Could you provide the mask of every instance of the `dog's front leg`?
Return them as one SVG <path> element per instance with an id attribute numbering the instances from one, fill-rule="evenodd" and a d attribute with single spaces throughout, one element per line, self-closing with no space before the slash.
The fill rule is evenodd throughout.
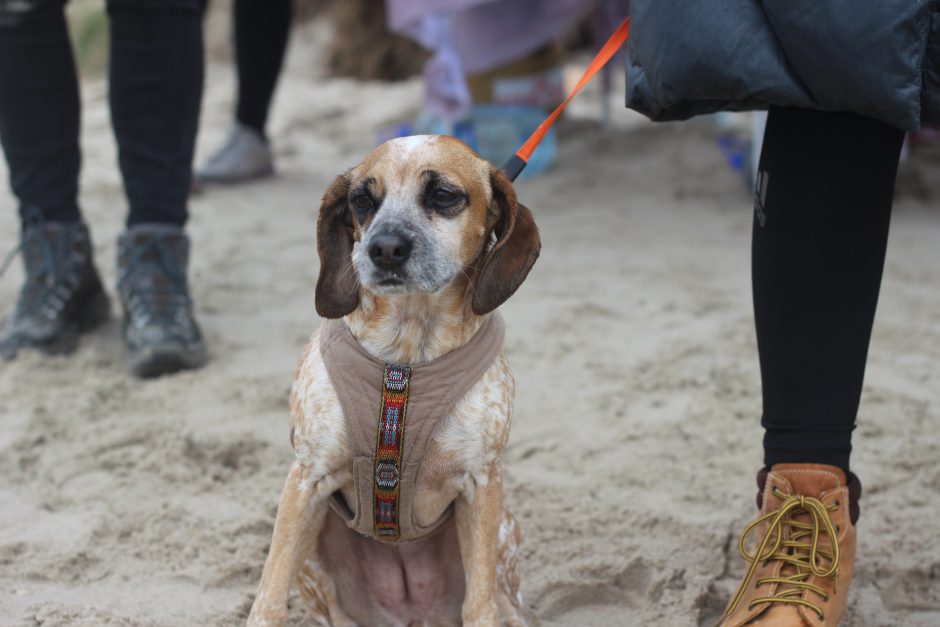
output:
<path id="1" fill-rule="evenodd" d="M 288 475 L 279 504 L 270 549 L 263 571 L 258 593 L 251 610 L 248 620 L 249 627 L 272 627 L 285 624 L 287 617 L 287 604 L 290 588 L 299 567 L 301 556 L 305 554 L 309 542 L 316 541 L 327 511 L 326 500 L 336 487 L 331 477 L 311 477 L 309 467 L 295 461 Z"/>
<path id="2" fill-rule="evenodd" d="M 502 489 L 499 465 L 489 468 L 482 476 L 469 478 L 469 484 L 457 498 L 455 510 L 459 544 L 466 578 L 466 591 L 462 609 L 462 618 L 464 627 L 500 625 L 496 599 L 496 579 L 497 549 L 502 506 Z"/>

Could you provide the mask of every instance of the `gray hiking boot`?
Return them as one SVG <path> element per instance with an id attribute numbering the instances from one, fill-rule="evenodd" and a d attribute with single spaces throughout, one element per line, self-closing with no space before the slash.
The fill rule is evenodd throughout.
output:
<path id="1" fill-rule="evenodd" d="M 270 145 L 256 130 L 234 121 L 224 143 L 194 175 L 194 184 L 212 183 L 231 184 L 267 177 L 274 174 L 273 157 Z"/>
<path id="2" fill-rule="evenodd" d="M 189 240 L 180 227 L 160 224 L 140 224 L 132 227 L 118 238 L 118 290 L 124 310 L 123 330 L 129 370 L 143 379 L 186 369 L 198 368 L 207 362 L 207 351 L 201 332 L 195 320 L 186 277 L 189 249 Z"/>
<path id="3" fill-rule="evenodd" d="M 92 249 L 88 231 L 84 223 L 48 222 L 38 219 L 24 226 L 19 247 L 9 256 L 0 273 L 9 265 L 15 253 L 22 251 L 26 277 L 14 310 L 0 333 L 0 355 L 5 359 L 13 359 L 20 348 L 34 348 L 48 354 L 66 354 L 74 351 L 78 344 L 79 334 L 97 327 L 109 318 L 109 303 L 92 260 Z"/>

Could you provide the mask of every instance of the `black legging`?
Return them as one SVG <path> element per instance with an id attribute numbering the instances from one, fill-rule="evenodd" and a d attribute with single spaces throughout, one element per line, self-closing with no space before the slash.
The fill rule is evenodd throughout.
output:
<path id="1" fill-rule="evenodd" d="M 234 4 L 235 42 L 238 83 L 236 118 L 243 124 L 258 131 L 262 136 L 266 135 L 265 129 L 271 102 L 283 61 L 289 34 L 292 16 L 292 0 L 236 0 Z"/>
<path id="2" fill-rule="evenodd" d="M 852 435 L 861 393 L 867 353 L 882 274 L 895 179 L 904 132 L 881 122 L 854 114 L 817 112 L 799 109 L 771 108 L 761 156 L 755 202 L 752 261 L 754 304 L 763 388 L 763 414 L 765 463 L 824 463 L 848 469 Z"/>
<path id="3" fill-rule="evenodd" d="M 187 217 L 187 201 L 203 79 L 202 18 L 205 0 L 109 0 L 111 55 L 109 73 L 111 114 L 129 208 L 127 223 L 158 222 L 182 225 Z M 9 165 L 10 181 L 24 218 L 38 211 L 48 220 L 75 221 L 81 219 L 77 199 L 80 163 L 79 140 L 80 104 L 76 74 L 63 9 L 66 0 L 34 0 L 15 11 L 7 7 L 13 3 L 0 2 L 0 139 Z"/>

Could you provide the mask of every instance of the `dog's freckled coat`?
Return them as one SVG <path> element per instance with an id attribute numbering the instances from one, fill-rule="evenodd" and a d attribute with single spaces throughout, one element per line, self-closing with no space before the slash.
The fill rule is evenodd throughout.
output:
<path id="1" fill-rule="evenodd" d="M 321 625 L 525 625 L 517 568 L 518 526 L 502 505 L 500 459 L 508 438 L 515 384 L 506 359 L 501 353 L 475 384 L 435 426 L 414 495 L 414 516 L 419 525 L 431 525 L 451 503 L 455 513 L 437 532 L 422 540 L 389 545 L 351 531 L 327 503 L 337 491 L 351 501 L 352 455 L 343 410 L 319 350 L 320 332 L 315 332 L 303 354 L 291 395 L 291 443 L 297 456 L 284 487 L 271 546 L 249 624 L 284 624 L 288 591 L 295 581 L 312 616 Z M 317 287 L 317 310 L 326 317 L 342 318 L 355 338 L 372 356 L 388 362 L 420 365 L 460 347 L 474 335 L 490 312 L 509 297 L 523 281 L 539 252 L 539 236 L 528 209 L 517 203 L 511 186 L 504 176 L 453 138 L 425 136 L 389 141 L 332 184 L 321 205 L 317 237 L 322 269 Z M 389 270 L 371 262 L 371 238 L 384 232 L 407 238 L 414 245 L 406 261 Z M 458 202 L 438 211 L 431 199 L 436 184 L 457 192 Z M 354 212 L 349 205 L 366 186 L 375 197 L 375 208 Z"/>

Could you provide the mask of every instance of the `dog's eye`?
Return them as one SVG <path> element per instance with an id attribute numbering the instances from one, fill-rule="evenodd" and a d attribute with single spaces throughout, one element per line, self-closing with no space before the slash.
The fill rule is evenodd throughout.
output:
<path id="1" fill-rule="evenodd" d="M 452 205 L 458 200 L 459 196 L 453 192 L 443 188 L 439 188 L 432 193 L 431 198 L 434 204 L 442 207 L 446 207 Z"/>
<path id="2" fill-rule="evenodd" d="M 353 203 L 356 208 L 360 210 L 369 210 L 374 208 L 375 206 L 373 199 L 367 194 L 360 194 L 353 198 Z"/>

